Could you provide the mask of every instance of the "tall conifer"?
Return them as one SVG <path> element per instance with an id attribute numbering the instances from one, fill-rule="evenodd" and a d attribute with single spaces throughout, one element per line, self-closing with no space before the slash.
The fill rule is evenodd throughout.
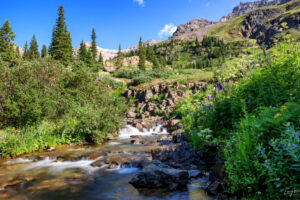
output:
<path id="1" fill-rule="evenodd" d="M 29 53 L 29 58 L 32 59 L 36 59 L 40 57 L 40 55 L 38 49 L 38 45 L 34 34 L 33 36 L 30 44 Z"/>
<path id="2" fill-rule="evenodd" d="M 121 44 L 119 44 L 119 48 L 117 56 L 117 62 L 116 63 L 117 69 L 120 69 L 122 65 L 122 53 Z"/>
<path id="3" fill-rule="evenodd" d="M 47 57 L 48 53 L 47 54 L 47 49 L 46 45 L 43 45 L 41 53 L 41 56 L 42 58 Z"/>
<path id="4" fill-rule="evenodd" d="M 99 63 L 103 66 L 104 65 L 102 53 L 100 51 L 98 62 Z"/>
<path id="5" fill-rule="evenodd" d="M 28 42 L 26 40 L 24 47 L 23 57 L 22 55 L 23 59 L 28 59 Z"/>
<path id="6" fill-rule="evenodd" d="M 49 47 L 49 55 L 50 55 L 55 59 L 63 61 L 63 63 L 67 64 L 72 58 L 72 53 L 73 53 L 70 34 L 67 30 L 67 26 L 65 21 L 64 12 L 63 6 L 60 6 L 58 10 L 58 17 L 56 21 L 56 24 L 53 30 L 52 37 L 52 41 Z"/>
<path id="7" fill-rule="evenodd" d="M 94 60 L 96 60 L 97 56 L 97 52 L 96 37 L 96 33 L 94 28 L 93 28 L 91 37 L 92 39 L 92 41 L 91 52 Z"/>
<path id="8" fill-rule="evenodd" d="M 79 52 L 78 50 L 79 59 L 84 62 L 86 61 L 87 53 L 87 49 L 85 43 L 82 41 L 80 45 Z"/>
<path id="9" fill-rule="evenodd" d="M 6 20 L 0 28 L 0 53 L 2 53 L 2 54 L 7 61 L 11 60 L 15 55 L 15 51 L 13 47 L 13 42 L 15 38 L 15 36 L 10 25 L 8 20 Z"/>
<path id="10" fill-rule="evenodd" d="M 140 37 L 139 46 L 139 62 L 138 66 L 140 70 L 145 70 L 146 68 L 145 69 L 146 55 L 146 51 L 142 41 L 142 37 Z"/>

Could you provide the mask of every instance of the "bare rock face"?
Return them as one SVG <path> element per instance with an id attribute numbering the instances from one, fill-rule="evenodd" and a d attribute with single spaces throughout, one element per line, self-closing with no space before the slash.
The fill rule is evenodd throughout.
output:
<path id="1" fill-rule="evenodd" d="M 187 24 L 181 25 L 178 26 L 177 29 L 170 39 L 190 40 L 195 40 L 196 38 L 200 41 L 201 41 L 206 33 L 218 24 L 218 23 L 206 20 L 207 19 L 196 19 L 189 21 Z"/>
<path id="2" fill-rule="evenodd" d="M 238 17 L 244 14 L 252 11 L 258 8 L 268 6 L 276 5 L 280 5 L 288 2 L 292 0 L 276 0 L 272 1 L 266 0 L 261 0 L 260 1 L 241 3 L 238 6 L 234 7 L 233 11 L 229 15 L 225 16 L 220 19 L 220 22 L 226 22 L 233 18 Z"/>
<path id="3" fill-rule="evenodd" d="M 293 29 L 300 30 L 300 12 L 287 15 L 283 14 L 281 16 L 282 10 L 274 8 L 270 8 L 268 9 L 260 10 L 256 10 L 251 12 L 246 16 L 244 21 L 241 24 L 241 34 L 245 37 L 251 38 L 252 39 L 256 39 L 259 44 L 264 43 L 268 45 L 273 43 L 274 39 L 281 33 L 281 24 L 286 21 L 288 29 Z M 293 9 L 295 7 L 300 6 L 300 1 L 295 1 L 297 2 L 291 3 L 288 7 L 287 5 L 287 10 Z"/>

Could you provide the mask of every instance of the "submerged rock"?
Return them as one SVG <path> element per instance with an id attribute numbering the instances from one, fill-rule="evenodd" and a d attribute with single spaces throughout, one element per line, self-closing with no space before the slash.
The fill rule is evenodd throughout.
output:
<path id="1" fill-rule="evenodd" d="M 145 167 L 142 171 L 137 174 L 131 179 L 129 183 L 133 185 L 134 187 L 139 188 L 166 188 L 172 191 L 186 186 L 189 182 L 189 175 L 188 171 L 184 170 L 175 169 L 157 160 L 155 160 L 149 165 Z"/>

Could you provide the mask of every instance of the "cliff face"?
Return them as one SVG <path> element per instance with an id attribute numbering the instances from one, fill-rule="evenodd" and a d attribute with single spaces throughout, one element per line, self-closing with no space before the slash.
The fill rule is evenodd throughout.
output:
<path id="1" fill-rule="evenodd" d="M 194 40 L 197 38 L 198 40 L 202 40 L 204 35 L 210 30 L 218 24 L 218 23 L 210 21 L 203 19 L 195 19 L 190 21 L 186 24 L 180 25 L 178 26 L 176 31 L 169 39 Z"/>
<path id="2" fill-rule="evenodd" d="M 279 9 L 272 9 L 256 10 L 249 13 L 244 20 L 241 25 L 241 34 L 245 37 L 253 39 L 256 39 L 259 44 L 265 43 L 266 44 L 271 44 L 277 37 L 281 31 L 281 24 L 286 21 L 288 29 L 292 29 L 300 31 L 300 12 L 296 12 L 289 14 L 285 14 L 289 12 L 288 11 L 300 6 L 300 0 L 286 7 L 286 13 Z"/>
<path id="3" fill-rule="evenodd" d="M 288 2 L 292 0 L 276 0 L 272 1 L 266 0 L 262 0 L 260 1 L 250 2 L 244 3 L 240 3 L 240 5 L 236 6 L 230 14 L 221 18 L 220 21 L 221 22 L 226 22 L 231 19 L 237 17 L 238 17 L 244 14 L 252 11 L 258 8 L 264 7 L 265 6 L 280 5 Z"/>
<path id="4" fill-rule="evenodd" d="M 246 13 L 248 13 L 258 8 L 260 8 L 265 6 L 280 5 L 288 2 L 292 0 L 276 0 L 272 1 L 266 0 L 261 0 L 259 1 L 243 3 L 240 3 L 240 5 L 236 6 L 230 14 L 221 18 L 219 22 L 214 22 L 203 19 L 196 19 L 192 20 L 185 24 L 181 25 L 178 26 L 176 31 L 169 39 L 191 40 L 195 40 L 197 38 L 198 40 L 202 40 L 204 35 L 213 28 L 218 25 L 226 23 L 231 19 L 237 17 L 238 17 Z"/>

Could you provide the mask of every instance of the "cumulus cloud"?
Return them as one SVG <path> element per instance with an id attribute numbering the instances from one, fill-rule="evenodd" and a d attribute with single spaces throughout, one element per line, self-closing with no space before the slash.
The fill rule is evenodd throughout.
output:
<path id="1" fill-rule="evenodd" d="M 162 28 L 158 34 L 159 37 L 162 38 L 166 36 L 167 36 L 167 37 L 172 35 L 177 29 L 177 27 L 172 24 L 166 24 L 163 29 Z"/>
<path id="2" fill-rule="evenodd" d="M 145 4 L 144 0 L 134 0 L 134 2 L 137 2 L 140 6 L 144 7 L 145 5 Z"/>

